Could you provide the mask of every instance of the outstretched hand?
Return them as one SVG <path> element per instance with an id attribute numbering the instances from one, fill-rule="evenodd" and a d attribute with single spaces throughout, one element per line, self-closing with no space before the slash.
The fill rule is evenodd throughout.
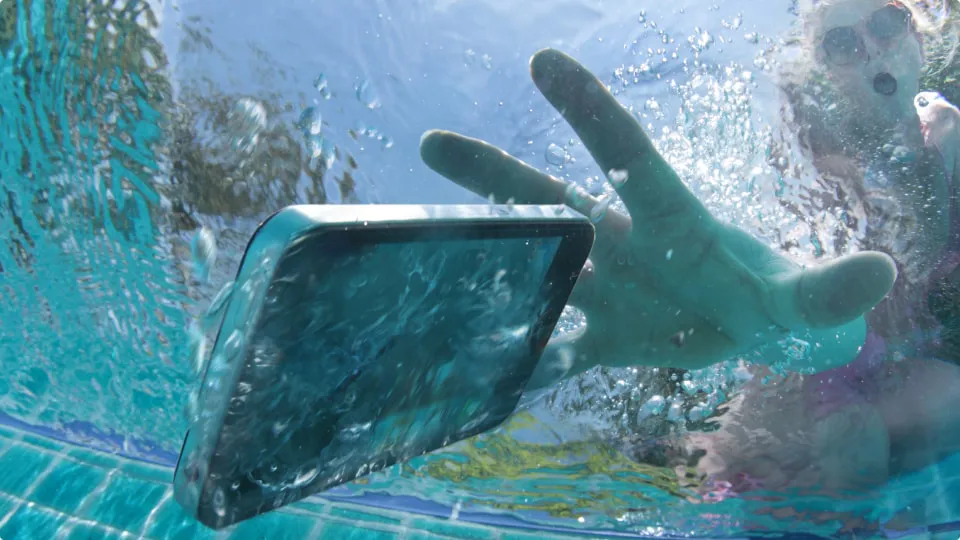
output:
<path id="1" fill-rule="evenodd" d="M 596 224 L 597 237 L 591 256 L 569 302 L 583 312 L 587 320 L 586 331 L 555 340 L 548 349 L 531 386 L 550 384 L 554 379 L 599 365 L 612 366 L 651 365 L 697 369 L 778 341 L 792 331 L 813 330 L 825 352 L 812 356 L 803 367 L 822 370 L 851 361 L 865 338 L 865 325 L 861 316 L 887 295 L 897 275 L 894 263 L 886 254 L 862 251 L 813 268 L 802 268 L 743 231 L 717 221 L 696 198 L 655 148 L 639 123 L 590 72 L 566 54 L 548 48 L 532 56 L 531 74 L 538 89 L 572 126 L 621 199 L 630 216 L 611 209 Z M 467 189 L 501 203 L 512 199 L 517 204 L 565 204 L 589 216 L 600 201 L 573 185 L 543 173 L 487 143 L 450 132 L 430 130 L 421 141 L 421 157 L 430 168 Z"/>

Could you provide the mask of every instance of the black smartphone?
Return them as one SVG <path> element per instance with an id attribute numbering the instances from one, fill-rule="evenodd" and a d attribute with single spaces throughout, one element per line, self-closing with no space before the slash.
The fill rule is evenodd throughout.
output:
<path id="1" fill-rule="evenodd" d="M 219 529 L 499 426 L 512 413 L 557 322 L 593 244 L 594 228 L 586 217 L 558 206 L 507 206 L 318 205 L 287 207 L 263 222 L 247 247 L 201 382 L 197 412 L 185 437 L 174 479 L 175 497 L 186 510 L 209 528 Z"/>

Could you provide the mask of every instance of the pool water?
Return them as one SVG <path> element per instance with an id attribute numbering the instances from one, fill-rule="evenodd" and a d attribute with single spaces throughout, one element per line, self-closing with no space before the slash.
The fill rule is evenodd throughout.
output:
<path id="1" fill-rule="evenodd" d="M 461 521 L 314 498 L 243 523 L 219 534 L 207 529 L 185 514 L 173 499 L 171 487 L 172 469 L 169 463 L 162 465 L 121 457 L 62 442 L 11 426 L 0 427 L 0 464 L 5 472 L 0 478 L 0 538 L 11 539 L 62 538 L 66 539 L 189 538 L 391 539 L 496 538 L 564 538 L 561 534 L 523 532 Z"/>
<path id="2" fill-rule="evenodd" d="M 748 532 L 836 535 L 843 523 L 805 520 L 804 512 L 836 510 L 877 523 L 896 517 L 915 534 L 946 534 L 960 517 L 960 457 L 898 479 L 869 496 L 776 501 L 772 504 L 733 498 L 705 503 L 684 471 L 631 459 L 631 440 L 653 445 L 671 428 L 698 429 L 713 409 L 682 410 L 660 386 L 668 378 L 652 370 L 597 370 L 548 393 L 499 429 L 215 534 L 186 518 L 171 496 L 171 473 L 186 425 L 183 410 L 195 382 L 187 330 L 234 274 L 247 240 L 261 218 L 289 203 L 461 203 L 478 201 L 421 164 L 417 147 L 422 131 L 441 127 L 489 140 L 546 171 L 596 190 L 600 181 L 584 149 L 528 80 L 527 59 L 537 49 L 552 45 L 574 54 L 631 106 L 682 175 L 702 178 L 696 193 L 718 217 L 768 239 L 782 233 L 795 255 L 813 257 L 840 247 L 821 243 L 810 227 L 833 231 L 841 219 L 825 212 L 803 225 L 778 204 L 785 187 L 745 181 L 749 177 L 773 177 L 764 146 L 778 107 L 765 53 L 792 21 L 792 1 L 630 3 L 599 0 L 361 0 L 350 2 L 219 0 L 151 1 L 11 0 L 0 3 L 0 408 L 0 538 L 197 538 L 541 538 L 625 536 L 741 537 Z M 704 394 L 715 407 L 738 374 L 718 367 L 682 376 L 667 385 Z M 215 233 L 218 255 L 203 280 L 194 275 L 190 241 L 203 226 Z"/>

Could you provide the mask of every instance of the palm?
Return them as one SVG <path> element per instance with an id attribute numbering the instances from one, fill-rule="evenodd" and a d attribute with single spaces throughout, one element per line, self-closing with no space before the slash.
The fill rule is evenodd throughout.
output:
<path id="1" fill-rule="evenodd" d="M 628 180 L 614 186 L 630 217 L 611 210 L 597 225 L 597 240 L 589 263 L 569 302 L 586 314 L 588 330 L 578 343 L 578 349 L 592 355 L 591 364 L 614 365 L 655 364 L 696 369 L 777 338 L 791 330 L 836 327 L 854 320 L 881 300 L 897 277 L 893 261 L 884 254 L 867 252 L 844 257 L 813 269 L 803 269 L 744 232 L 718 222 L 694 196 L 655 149 L 641 127 L 593 75 L 571 58 L 553 49 L 537 52 L 531 62 L 532 77 L 541 92 L 572 126 L 603 171 L 626 171 Z M 575 193 L 566 182 L 544 174 L 484 142 L 448 132 L 431 131 L 422 138 L 421 154 L 428 167 L 480 195 L 502 201 L 512 199 L 518 204 L 566 204 L 588 215 L 599 201 L 584 193 Z"/>

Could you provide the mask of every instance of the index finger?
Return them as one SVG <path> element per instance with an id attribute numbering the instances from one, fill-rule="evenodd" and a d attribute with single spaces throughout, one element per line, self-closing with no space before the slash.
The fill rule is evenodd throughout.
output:
<path id="1" fill-rule="evenodd" d="M 675 220 L 694 220 L 705 225 L 713 218 L 683 183 L 672 168 L 659 154 L 637 120 L 614 97 L 599 80 L 584 67 L 564 53 L 549 48 L 535 54 L 531 60 L 531 74 L 539 90 L 572 127 L 603 171 L 624 170 L 628 173 L 628 181 L 614 186 L 634 221 L 634 229 L 642 223 L 650 233 L 662 232 L 648 229 L 660 223 L 666 226 Z"/>

